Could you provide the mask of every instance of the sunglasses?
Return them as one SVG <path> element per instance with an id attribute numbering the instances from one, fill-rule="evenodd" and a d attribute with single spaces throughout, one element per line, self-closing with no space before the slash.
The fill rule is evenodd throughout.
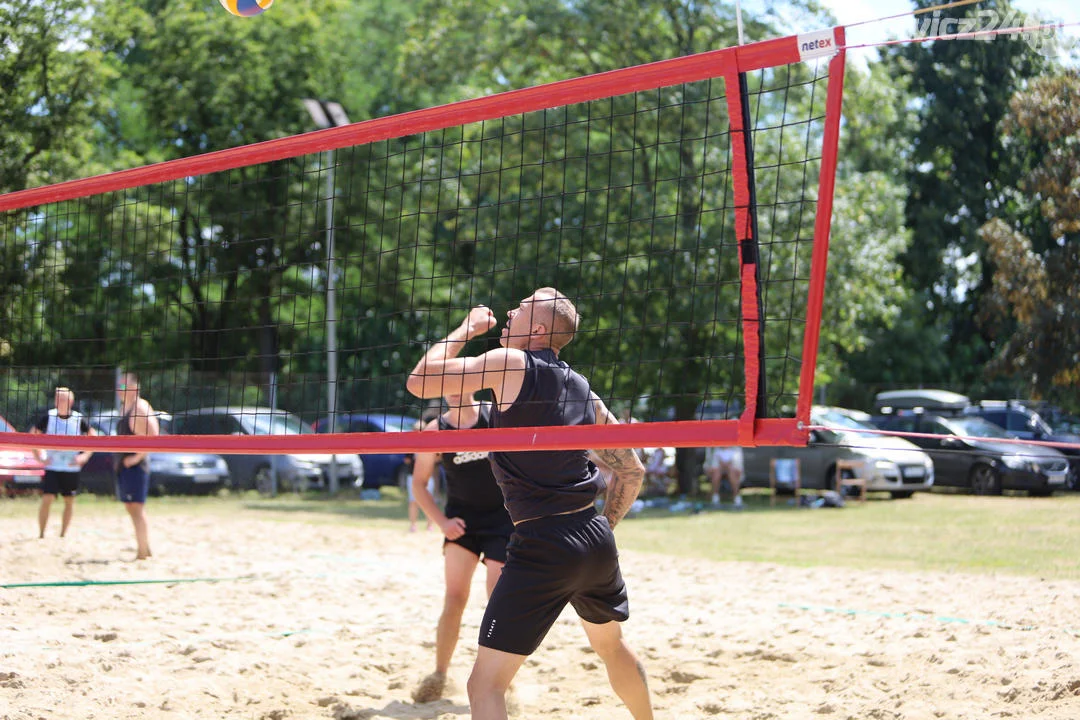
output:
<path id="1" fill-rule="evenodd" d="M 117 387 L 117 391 L 137 390 L 139 386 L 123 384 L 119 384 Z"/>

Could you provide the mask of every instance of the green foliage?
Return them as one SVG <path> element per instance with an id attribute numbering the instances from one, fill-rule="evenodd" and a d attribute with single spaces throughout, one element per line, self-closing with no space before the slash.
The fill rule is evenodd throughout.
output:
<path id="1" fill-rule="evenodd" d="M 80 161 L 88 152 L 92 137 L 92 118 L 109 107 L 105 86 L 118 72 L 107 50 L 126 32 L 127 22 L 109 3 L 98 0 L 16 0 L 0 4 L 0 128 L 0 193 L 69 179 L 81 173 Z"/>
<path id="2" fill-rule="evenodd" d="M 989 41 L 945 41 L 907 44 L 885 54 L 893 75 L 909 87 L 914 100 L 907 108 L 918 121 L 909 152 L 905 155 L 906 223 L 915 240 L 903 256 L 905 277 L 927 311 L 926 324 L 940 323 L 944 332 L 928 338 L 923 352 L 938 354 L 952 361 L 938 364 L 944 375 L 920 378 L 921 382 L 964 386 L 977 381 L 991 353 L 987 329 L 976 320 L 989 280 L 985 243 L 979 238 L 978 227 L 1008 201 L 1007 188 L 1014 186 L 1021 172 L 1024 153 L 1015 147 L 1006 148 L 998 129 L 1013 93 L 1026 79 L 1043 72 L 1047 61 L 1026 43 L 1006 36 Z M 1010 13 L 1008 0 L 997 0 L 949 10 L 957 17 L 974 17 L 981 12 Z M 928 0 L 917 0 L 919 8 L 934 4 Z"/>
<path id="3" fill-rule="evenodd" d="M 1080 336 L 1075 318 L 1080 317 L 1080 292 L 1076 281 L 1080 274 L 1080 202 L 1076 199 L 1080 178 L 1080 75 L 1075 71 L 1038 78 L 1013 96 L 1003 127 L 1005 137 L 1018 143 L 1033 142 L 1046 150 L 1018 185 L 1019 192 L 1039 199 L 1038 209 L 1046 222 L 1037 224 L 1009 223 L 1008 217 L 989 220 L 980 231 L 988 245 L 994 273 L 985 313 L 991 326 L 1010 328 L 1012 332 L 999 334 L 1001 340 L 992 369 L 1017 377 L 1033 397 L 1051 399 L 1074 408 L 1080 406 Z"/>

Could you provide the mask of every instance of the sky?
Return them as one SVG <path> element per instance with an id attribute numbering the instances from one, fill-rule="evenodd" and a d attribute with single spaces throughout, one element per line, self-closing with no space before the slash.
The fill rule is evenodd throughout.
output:
<path id="1" fill-rule="evenodd" d="M 823 4 L 832 11 L 840 24 L 847 25 L 866 20 L 911 12 L 914 6 L 910 0 L 821 0 Z M 900 38 L 913 36 L 915 19 L 907 17 L 849 28 L 846 33 L 848 46 L 887 40 L 891 36 Z M 1014 0 L 1013 5 L 1020 11 L 1036 17 L 1065 22 L 1080 22 L 1080 4 L 1075 0 Z M 1080 27 L 1062 28 L 1056 32 L 1067 33 L 1074 44 L 1080 44 Z M 876 49 L 856 49 L 849 51 L 849 57 L 853 55 L 857 58 L 861 55 L 876 57 Z M 994 42 L 1012 42 L 1017 40 L 999 37 Z M 942 17 L 950 17 L 950 10 L 943 10 Z M 958 12 L 966 8 L 955 8 L 953 16 Z"/>
<path id="2" fill-rule="evenodd" d="M 884 41 L 893 38 L 909 38 L 914 36 L 917 21 L 910 16 L 854 27 L 850 27 L 853 23 L 910 12 L 914 9 L 914 3 L 909 0 L 820 0 L 834 15 L 841 25 L 849 26 L 846 33 L 848 46 Z M 1013 0 L 1013 5 L 1020 11 L 1036 17 L 1069 23 L 1080 22 L 1080 3 L 1075 0 Z M 849 60 L 865 62 L 878 56 L 876 48 L 854 48 L 848 52 Z M 1067 41 L 1080 52 L 1080 26 L 1055 30 L 1067 35 Z M 777 5 L 771 0 L 741 0 L 744 11 L 760 11 L 763 7 Z M 799 27 L 798 20 L 790 23 L 792 33 L 820 29 L 816 27 Z M 1014 42 L 1018 40 L 1007 37 L 997 37 L 994 42 Z M 1079 64 L 1080 60 L 1075 55 L 1069 64 Z M 941 17 L 950 17 L 950 10 L 944 10 Z M 951 16 L 966 8 L 956 8 Z M 1017 25 L 1016 21 L 1010 21 L 1008 25 Z M 927 18 L 932 16 L 928 14 L 919 17 Z"/>

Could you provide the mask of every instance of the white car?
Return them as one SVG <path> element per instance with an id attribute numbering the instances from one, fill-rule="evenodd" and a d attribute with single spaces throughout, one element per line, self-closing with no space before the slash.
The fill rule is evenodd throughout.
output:
<path id="1" fill-rule="evenodd" d="M 874 433 L 876 426 L 854 419 L 853 412 L 842 408 L 815 406 L 811 412 L 811 423 L 828 429 L 811 431 L 808 445 L 804 447 L 759 447 L 744 449 L 745 485 L 769 487 L 770 461 L 775 458 L 797 458 L 800 462 L 801 487 L 816 489 L 835 489 L 836 461 L 843 459 L 861 463 L 862 469 L 858 476 L 867 479 L 867 490 L 888 492 L 895 498 L 908 498 L 918 491 L 927 491 L 934 486 L 934 465 L 929 455 L 908 440 Z"/>
<path id="2" fill-rule="evenodd" d="M 306 453 L 300 454 L 240 455 L 225 454 L 235 489 L 255 489 L 266 495 L 273 491 L 275 473 L 277 490 L 304 490 L 314 487 L 324 487 L 329 479 L 332 466 L 336 466 L 337 477 L 342 487 L 362 482 L 364 475 L 363 465 L 356 454 L 338 454 Z M 222 406 L 192 410 L 174 414 L 172 432 L 178 435 L 314 435 L 314 429 L 292 413 L 263 407 Z"/>

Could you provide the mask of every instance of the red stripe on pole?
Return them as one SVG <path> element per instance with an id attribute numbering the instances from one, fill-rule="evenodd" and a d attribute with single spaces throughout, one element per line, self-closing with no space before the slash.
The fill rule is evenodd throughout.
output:
<path id="1" fill-rule="evenodd" d="M 818 203 L 814 234 L 807 307 L 796 419 L 805 424 L 809 423 L 813 396 L 828 259 L 828 253 L 838 152 L 839 131 L 842 111 L 842 100 L 845 60 L 845 51 L 841 49 L 830 61 L 821 167 L 819 176 Z M 844 27 L 836 27 L 834 33 L 836 46 L 842 48 L 845 41 Z"/>
<path id="2" fill-rule="evenodd" d="M 720 76 L 737 62 L 750 69 L 799 61 L 796 36 L 790 36 L 734 48 L 727 48 L 548 84 L 352 124 L 341 128 L 332 128 L 107 174 L 0 195 L 0 211 L 18 209 L 248 166 L 514 115 Z"/>

